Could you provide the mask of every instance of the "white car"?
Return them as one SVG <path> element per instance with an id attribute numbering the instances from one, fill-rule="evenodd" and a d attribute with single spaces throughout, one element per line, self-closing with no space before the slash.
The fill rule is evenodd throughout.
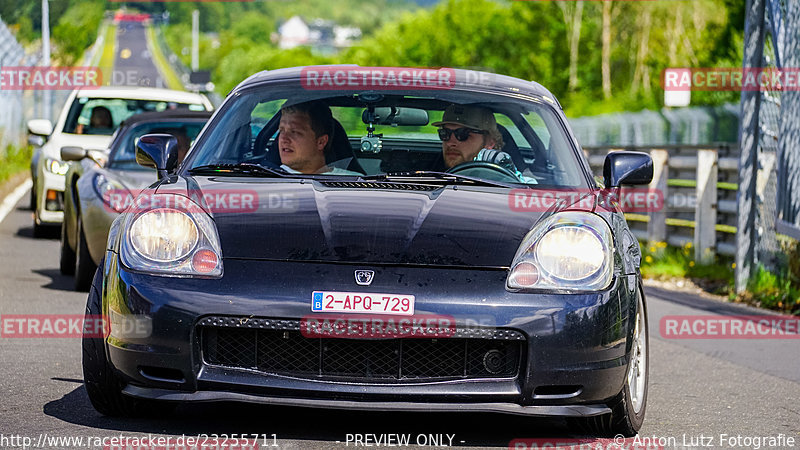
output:
<path id="1" fill-rule="evenodd" d="M 95 154 L 95 160 L 100 161 L 104 158 L 113 133 L 121 122 L 132 115 L 144 112 L 183 108 L 199 111 L 211 111 L 214 107 L 205 95 L 173 90 L 136 87 L 100 87 L 74 90 L 68 98 L 54 126 L 48 119 L 37 119 L 28 121 L 29 140 L 42 146 L 35 154 L 32 164 L 33 189 L 31 195 L 31 206 L 34 211 L 34 236 L 40 236 L 45 226 L 62 224 L 63 218 L 63 196 L 68 163 L 61 159 L 62 147 L 80 147 Z"/>

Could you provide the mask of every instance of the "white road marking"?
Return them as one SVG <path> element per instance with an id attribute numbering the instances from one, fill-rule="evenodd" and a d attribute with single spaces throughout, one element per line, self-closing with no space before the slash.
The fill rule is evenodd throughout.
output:
<path id="1" fill-rule="evenodd" d="M 5 198 L 1 204 L 0 202 L 0 221 L 1 223 L 12 210 L 16 204 L 32 187 L 32 180 L 27 179 Z"/>

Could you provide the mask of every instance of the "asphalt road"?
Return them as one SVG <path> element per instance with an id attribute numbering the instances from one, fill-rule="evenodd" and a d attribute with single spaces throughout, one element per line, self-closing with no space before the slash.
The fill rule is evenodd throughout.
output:
<path id="1" fill-rule="evenodd" d="M 152 60 L 150 50 L 148 49 L 144 25 L 141 23 L 124 21 L 119 24 L 117 30 L 117 42 L 112 75 L 112 85 L 143 86 L 165 88 L 164 82 Z"/>
<path id="2" fill-rule="evenodd" d="M 151 435 L 172 437 L 219 434 L 256 434 L 266 436 L 270 447 L 274 440 L 280 448 L 344 448 L 349 434 L 408 433 L 413 445 L 417 439 L 441 438 L 454 446 L 507 448 L 513 439 L 540 437 L 575 437 L 561 420 L 536 420 L 500 415 L 458 414 L 366 413 L 228 404 L 208 404 L 179 407 L 174 415 L 157 419 L 114 419 L 101 416 L 91 407 L 82 383 L 80 339 L 73 338 L 0 338 L 0 448 L 21 448 L 22 437 L 30 437 L 33 444 L 59 438 L 130 437 Z M 720 442 L 720 434 L 745 437 L 786 435 L 795 438 L 795 447 L 800 447 L 800 340 L 666 340 L 659 335 L 659 318 L 666 314 L 752 314 L 751 310 L 682 294 L 649 290 L 651 377 L 647 413 L 640 437 L 670 439 L 669 443 L 712 444 L 712 448 L 730 448 L 730 442 Z M 72 292 L 71 279 L 58 274 L 58 230 L 48 239 L 32 239 L 31 216 L 22 199 L 0 225 L 0 314 L 82 314 L 87 294 Z M 38 448 L 103 448 L 87 445 L 57 444 Z"/>

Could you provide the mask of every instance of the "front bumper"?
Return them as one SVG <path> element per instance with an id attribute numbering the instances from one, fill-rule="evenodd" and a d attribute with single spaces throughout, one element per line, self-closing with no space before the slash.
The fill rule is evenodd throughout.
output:
<path id="1" fill-rule="evenodd" d="M 233 400 L 349 409 L 487 411 L 526 415 L 588 416 L 609 413 L 605 403 L 621 391 L 627 367 L 637 281 L 635 276 L 616 277 L 611 289 L 591 294 L 514 294 L 504 290 L 506 271 L 359 266 L 355 265 L 225 260 L 225 277 L 215 280 L 171 278 L 135 273 L 120 267 L 115 253 L 106 254 L 104 308 L 150 318 L 153 332 L 147 337 L 109 338 L 107 347 L 110 361 L 128 385 L 123 392 L 136 397 L 188 401 Z M 509 330 L 524 335 L 525 343 L 518 370 L 513 376 L 436 380 L 404 380 L 338 379 L 334 377 L 270 373 L 251 368 L 210 364 L 203 352 L 198 324 L 209 316 L 295 320 L 311 315 L 310 299 L 312 290 L 394 292 L 416 295 L 416 313 L 454 316 L 458 326 L 489 330 Z M 354 286 L 353 271 L 364 268 L 375 269 L 375 281 L 367 288 Z"/>

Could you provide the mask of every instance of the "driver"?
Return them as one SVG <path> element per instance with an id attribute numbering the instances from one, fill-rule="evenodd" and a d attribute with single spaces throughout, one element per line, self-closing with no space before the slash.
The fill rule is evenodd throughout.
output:
<path id="1" fill-rule="evenodd" d="M 332 168 L 326 165 L 325 152 L 330 151 L 333 126 L 333 118 L 330 108 L 322 102 L 312 101 L 293 105 L 282 108 L 279 126 L 278 143 L 279 153 L 283 169 L 290 173 L 315 174 L 355 175 L 361 174 L 336 167 Z"/>
<path id="2" fill-rule="evenodd" d="M 479 161 L 493 163 L 505 168 L 518 176 L 522 181 L 522 176 L 515 166 L 510 155 L 501 151 L 503 144 L 502 136 L 497 128 L 496 121 L 492 112 L 486 108 L 475 106 L 452 104 L 444 112 L 442 120 L 431 125 L 440 127 L 438 131 L 442 143 L 443 157 L 446 168 L 450 169 L 458 165 L 473 161 Z"/>
<path id="3" fill-rule="evenodd" d="M 113 121 L 111 113 L 109 109 L 103 106 L 97 106 L 92 109 L 89 126 L 85 128 L 83 124 L 78 124 L 76 130 L 76 134 L 97 134 L 97 130 L 110 130 L 113 126 Z"/>

